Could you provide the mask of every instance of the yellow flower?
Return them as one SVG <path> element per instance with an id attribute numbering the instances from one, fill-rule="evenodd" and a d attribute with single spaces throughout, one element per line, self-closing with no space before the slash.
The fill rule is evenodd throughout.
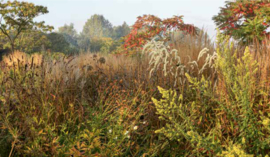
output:
<path id="1" fill-rule="evenodd" d="M 263 120 L 262 124 L 265 126 L 269 126 L 270 120 L 267 118 Z"/>
<path id="2" fill-rule="evenodd" d="M 242 144 L 245 144 L 246 141 L 244 137 L 242 139 Z"/>

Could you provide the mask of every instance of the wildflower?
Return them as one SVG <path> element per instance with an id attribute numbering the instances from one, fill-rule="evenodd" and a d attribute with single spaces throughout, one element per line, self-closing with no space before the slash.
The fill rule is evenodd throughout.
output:
<path id="1" fill-rule="evenodd" d="M 113 139 L 117 140 L 119 138 L 117 136 Z"/>
<path id="2" fill-rule="evenodd" d="M 128 131 L 126 131 L 125 134 L 126 135 L 130 132 Z"/>
<path id="3" fill-rule="evenodd" d="M 134 128 L 132 129 L 137 130 L 138 128 L 138 126 L 134 126 Z"/>
<path id="4" fill-rule="evenodd" d="M 112 133 L 112 129 L 111 130 L 110 128 L 109 133 Z"/>
<path id="5" fill-rule="evenodd" d="M 188 136 L 192 136 L 192 131 L 188 131 L 187 134 Z"/>
<path id="6" fill-rule="evenodd" d="M 268 119 L 264 119 L 262 123 L 264 126 L 268 126 L 270 122 L 270 119 L 266 118 Z"/>
<path id="7" fill-rule="evenodd" d="M 242 144 L 245 144 L 246 141 L 244 137 L 242 139 Z"/>
<path id="8" fill-rule="evenodd" d="M 143 124 L 146 124 L 146 121 L 144 121 Z"/>
<path id="9" fill-rule="evenodd" d="M 130 139 L 130 135 L 128 135 L 127 138 Z"/>

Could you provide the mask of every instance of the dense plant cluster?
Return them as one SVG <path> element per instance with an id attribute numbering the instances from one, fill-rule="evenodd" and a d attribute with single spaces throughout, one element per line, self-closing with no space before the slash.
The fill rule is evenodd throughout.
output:
<path id="1" fill-rule="evenodd" d="M 78 35 L 72 24 L 61 27 L 59 31 L 48 34 L 37 30 L 28 29 L 19 33 L 13 43 L 6 43 L 4 38 L 0 38 L 1 42 L 0 46 L 11 46 L 24 52 L 16 51 L 10 54 L 6 54 L 0 62 L 0 156 L 144 156 L 191 156 L 268 157 L 270 153 L 270 80 L 270 63 L 269 32 L 267 32 L 269 25 L 269 1 L 242 1 L 238 0 L 233 2 L 226 2 L 226 8 L 222 8 L 220 15 L 213 17 L 221 31 L 218 35 L 214 44 L 206 33 L 188 24 L 184 24 L 181 16 L 177 16 L 163 20 L 153 15 L 140 16 L 129 34 L 129 27 L 126 23 L 115 28 L 102 15 L 95 15 L 89 19 L 82 34 Z M 18 12 L 15 7 L 21 5 L 29 7 L 31 3 L 23 3 L 15 1 L 1 4 L 3 8 L 13 8 L 10 13 L 26 14 L 28 12 Z M 73 50 L 77 52 L 79 46 L 84 51 L 99 51 L 99 54 L 89 53 L 71 54 Z M 111 54 L 112 51 L 125 52 L 132 55 Z M 47 13 L 46 8 L 36 6 L 42 10 Z M 16 33 L 12 27 L 11 34 Z M 265 41 L 262 45 L 259 41 Z"/>
<path id="2" fill-rule="evenodd" d="M 253 0 L 239 0 L 235 1 L 226 1 L 226 6 L 220 10 L 219 14 L 213 17 L 213 19 L 217 25 L 225 34 L 233 36 L 235 38 L 240 40 L 245 43 L 249 42 L 253 42 L 254 40 L 261 41 L 267 37 L 269 38 L 269 33 L 267 29 L 269 28 L 270 20 L 269 16 L 270 14 L 270 6 L 269 1 Z"/>
<path id="3" fill-rule="evenodd" d="M 229 38 L 224 37 L 220 37 L 218 42 L 217 53 L 217 57 L 215 63 L 215 67 L 217 70 L 218 80 L 214 81 L 205 80 L 205 77 L 197 78 L 192 77 L 186 74 L 188 80 L 190 84 L 188 88 L 185 89 L 188 95 L 179 94 L 173 90 L 167 90 L 158 88 L 163 98 L 160 100 L 153 98 L 153 101 L 157 109 L 157 114 L 159 115 L 159 119 L 166 122 L 163 127 L 155 132 L 165 135 L 171 141 L 177 142 L 176 148 L 185 148 L 182 155 L 180 150 L 178 155 L 213 156 L 249 156 L 264 156 L 269 154 L 269 116 L 268 112 L 269 108 L 268 95 L 269 91 L 263 84 L 269 81 L 260 79 L 260 74 L 261 66 L 255 61 L 247 47 L 244 53 L 241 57 L 237 58 L 238 52 L 233 48 L 233 44 L 229 42 Z"/>
<path id="4" fill-rule="evenodd" d="M 3 58 L 0 77 L 1 83 L 1 116 L 0 120 L 1 128 L 1 155 L 9 155 L 18 156 L 22 155 L 65 156 L 89 156 L 93 155 L 110 156 L 159 156 L 221 156 L 232 155 L 236 156 L 249 155 L 264 156 L 269 153 L 269 107 L 268 68 L 265 64 L 269 54 L 265 55 L 252 55 L 248 47 L 244 52 L 229 42 L 229 38 L 220 35 L 218 38 L 216 52 L 211 55 L 207 55 L 207 49 L 197 53 L 197 61 L 204 58 L 204 65 L 197 62 L 199 69 L 186 69 L 190 65 L 179 61 L 182 67 L 186 66 L 185 75 L 186 83 L 175 86 L 174 78 L 176 71 L 168 71 L 166 76 L 163 68 L 152 69 L 154 58 L 159 59 L 158 52 L 163 49 L 161 57 L 166 53 L 168 60 L 155 60 L 160 66 L 174 59 L 180 58 L 176 48 L 172 54 L 159 43 L 159 47 L 150 49 L 157 51 L 149 58 L 140 56 L 136 58 L 121 56 L 100 57 L 96 55 L 83 54 L 78 56 L 66 56 L 60 53 L 53 55 L 35 54 L 30 56 L 23 53 L 17 53 Z M 152 41 L 145 48 L 157 43 Z M 206 65 L 205 72 L 198 72 Z M 168 63 L 166 69 L 175 66 Z M 212 56 L 212 65 L 207 56 Z"/>
<path id="5" fill-rule="evenodd" d="M 123 83 L 121 80 L 108 79 L 108 75 L 104 74 L 106 59 L 102 57 L 94 56 L 81 56 L 84 58 L 71 58 L 64 55 L 53 56 L 35 55 L 29 56 L 22 53 L 16 53 L 16 58 L 11 58 L 15 55 L 3 59 L 5 64 L 1 69 L 1 90 L 0 94 L 1 114 L 0 122 L 1 126 L 0 136 L 1 136 L 0 152 L 1 156 L 8 156 L 8 154 L 14 156 L 26 155 L 37 156 L 64 156 L 68 155 L 83 156 L 90 156 L 96 154 L 104 156 L 115 156 L 133 153 L 137 153 L 134 149 L 141 142 L 137 143 L 131 142 L 130 139 L 136 138 L 138 133 L 137 128 L 141 129 L 148 124 L 139 118 L 144 115 L 145 109 L 149 98 L 144 95 L 146 94 L 140 86 L 135 89 L 120 88 Z M 87 57 L 87 65 L 83 63 Z"/>

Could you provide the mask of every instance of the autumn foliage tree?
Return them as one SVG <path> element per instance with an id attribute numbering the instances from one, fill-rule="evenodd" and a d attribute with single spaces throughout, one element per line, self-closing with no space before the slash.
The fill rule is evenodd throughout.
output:
<path id="1" fill-rule="evenodd" d="M 270 0 L 237 0 L 235 1 L 226 1 L 225 7 L 222 7 L 218 15 L 214 16 L 213 19 L 216 24 L 223 34 L 231 35 L 231 36 L 245 44 L 256 41 L 262 42 L 267 36 L 269 38 L 270 33 L 266 30 L 270 27 Z"/>
<path id="2" fill-rule="evenodd" d="M 169 40 L 168 36 L 174 31 L 182 31 L 188 34 L 196 35 L 195 27 L 194 26 L 189 24 L 185 24 L 183 21 L 183 16 L 175 16 L 171 18 L 163 19 L 153 15 L 144 15 L 138 17 L 137 20 L 133 26 L 131 32 L 125 37 L 124 42 L 124 52 L 127 53 L 133 53 L 141 49 L 145 43 L 153 38 L 158 36 L 161 39 Z"/>

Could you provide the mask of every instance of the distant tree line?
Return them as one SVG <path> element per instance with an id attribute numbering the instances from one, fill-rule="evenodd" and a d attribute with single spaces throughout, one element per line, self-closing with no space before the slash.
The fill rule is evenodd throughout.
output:
<path id="1" fill-rule="evenodd" d="M 75 37 L 71 32 L 73 31 L 66 31 L 68 30 L 72 30 L 73 26 L 72 24 L 59 28 L 59 33 L 64 34 L 66 34 L 67 38 L 71 37 L 73 35 L 72 39 L 76 40 L 77 42 L 77 46 L 78 46 L 80 50 L 84 51 L 99 52 L 108 53 L 114 50 L 119 46 L 121 45 L 122 41 L 121 42 L 122 37 L 126 36 L 130 31 L 130 27 L 124 22 L 122 25 L 118 26 L 114 26 L 106 19 L 105 19 L 103 15 L 99 15 L 95 14 L 89 19 L 87 21 L 84 26 L 82 31 L 80 34 L 76 34 Z"/>
<path id="2" fill-rule="evenodd" d="M 47 7 L 37 5 L 27 2 L 20 2 L 15 0 L 15 1 L 0 2 L 0 13 L 1 17 L 0 26 L 0 52 L 4 50 L 8 50 L 12 52 L 16 50 L 29 53 L 48 51 L 53 52 L 61 52 L 67 54 L 77 53 L 81 51 L 99 52 L 108 53 L 113 51 L 122 44 L 121 38 L 130 33 L 130 27 L 125 22 L 119 26 L 114 26 L 102 15 L 95 14 L 88 19 L 81 33 L 77 33 L 73 23 L 61 27 L 56 31 L 52 32 L 53 28 L 52 26 L 46 25 L 44 21 L 40 22 L 34 22 L 34 18 L 40 15 L 48 13 Z"/>

